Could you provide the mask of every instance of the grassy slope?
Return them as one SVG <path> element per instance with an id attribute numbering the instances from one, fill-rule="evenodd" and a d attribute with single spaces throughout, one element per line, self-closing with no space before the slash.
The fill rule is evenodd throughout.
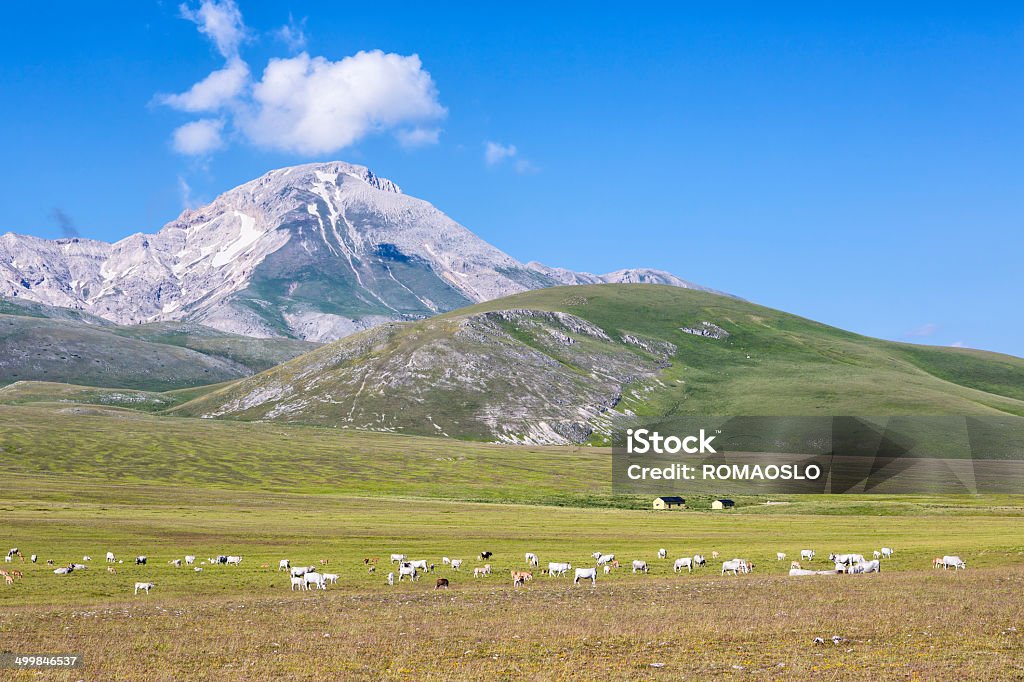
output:
<path id="1" fill-rule="evenodd" d="M 555 288 L 533 291 L 455 311 L 426 321 L 399 327 L 382 351 L 352 351 L 369 337 L 364 332 L 243 381 L 227 385 L 177 409 L 180 414 L 198 415 L 211 412 L 227 402 L 260 390 L 262 383 L 290 384 L 290 379 L 333 354 L 354 356 L 341 364 L 375 362 L 381 354 L 407 352 L 409 347 L 435 342 L 439 334 L 449 336 L 449 346 L 461 343 L 453 336 L 460 319 L 485 311 L 518 308 L 567 312 L 597 324 L 617 340 L 625 333 L 671 342 L 678 347 L 672 366 L 658 375 L 660 382 L 647 382 L 644 391 L 626 389 L 620 408 L 645 416 L 676 414 L 880 415 L 901 414 L 1024 414 L 1024 359 L 972 350 L 915 346 L 872 339 L 736 299 L 695 291 L 655 285 L 603 285 Z M 453 436 L 480 438 L 471 418 L 478 405 L 470 394 L 458 399 L 440 390 L 393 416 L 407 433 L 433 433 L 422 414 L 443 415 L 464 425 L 461 432 L 446 431 Z M 333 402 L 312 400 L 305 409 L 287 414 L 288 420 L 331 424 Z M 717 340 L 686 334 L 679 329 L 704 321 L 716 323 L 730 332 L 728 339 Z M 559 361 L 576 373 L 570 347 Z M 514 335 L 520 343 L 546 351 L 527 335 Z M 263 418 L 265 409 L 232 415 L 241 418 Z M 329 382 L 317 381 L 317 391 L 330 391 Z M 618 343 L 627 352 L 642 354 L 636 347 Z M 494 386 L 503 388 L 502 377 L 494 377 Z"/>
<path id="2" fill-rule="evenodd" d="M 158 391 L 212 384 L 263 370 L 317 347 L 311 343 L 286 339 L 255 339 L 231 335 L 190 323 L 162 323 L 129 327 L 95 324 L 89 316 L 82 316 L 75 311 L 0 301 L 5 304 L 0 310 L 18 314 L 0 314 L 0 384 L 27 380 Z"/>

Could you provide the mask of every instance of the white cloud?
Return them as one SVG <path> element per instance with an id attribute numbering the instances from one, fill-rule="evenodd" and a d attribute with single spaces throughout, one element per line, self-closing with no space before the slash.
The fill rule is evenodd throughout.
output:
<path id="1" fill-rule="evenodd" d="M 416 54 L 407 56 L 379 51 L 363 51 L 335 62 L 303 52 L 291 57 L 271 59 L 258 82 L 254 82 L 248 65 L 237 51 L 248 33 L 234 0 L 203 0 L 197 10 L 182 4 L 181 16 L 195 23 L 226 59 L 225 66 L 203 78 L 184 93 L 158 96 L 157 102 L 187 112 L 219 112 L 218 118 L 207 118 L 183 125 L 174 131 L 174 148 L 183 154 L 202 155 L 224 146 L 223 131 L 230 128 L 234 139 L 242 139 L 264 148 L 314 155 L 336 152 L 373 133 L 392 132 L 402 146 L 409 148 L 437 143 L 440 131 L 434 124 L 448 113 L 439 101 L 436 85 Z M 295 49 L 306 44 L 302 25 L 289 16 L 289 23 L 275 34 Z"/>
<path id="2" fill-rule="evenodd" d="M 232 57 L 224 68 L 213 72 L 204 79 L 196 83 L 187 92 L 159 97 L 162 103 L 179 110 L 190 112 L 205 112 L 218 110 L 235 98 L 244 90 L 251 76 L 247 64 L 238 57 Z"/>
<path id="3" fill-rule="evenodd" d="M 939 331 L 939 325 L 932 323 L 927 323 L 909 331 L 905 335 L 906 338 L 924 338 L 932 336 Z"/>
<path id="4" fill-rule="evenodd" d="M 243 22 L 241 13 L 233 0 L 202 0 L 198 9 L 193 10 L 186 4 L 180 4 L 179 9 L 182 17 L 196 24 L 200 32 L 212 40 L 221 54 L 228 59 L 237 56 L 239 46 L 246 36 L 246 28 Z"/>
<path id="5" fill-rule="evenodd" d="M 252 107 L 237 123 L 248 138 L 256 144 L 267 148 L 311 154 L 329 153 L 348 146 L 370 133 L 443 118 L 447 111 L 439 104 L 436 86 L 417 55 L 404 56 L 376 51 L 363 51 L 335 62 L 303 53 L 288 59 L 271 59 L 260 81 L 253 86 Z"/>
<path id="6" fill-rule="evenodd" d="M 295 52 L 303 51 L 306 47 L 307 43 L 307 38 L 305 32 L 306 17 L 300 22 L 296 22 L 290 13 L 288 23 L 282 26 L 274 33 L 275 37 L 284 43 L 290 51 Z"/>
<path id="7" fill-rule="evenodd" d="M 224 126 L 224 121 L 220 119 L 202 119 L 182 125 L 173 132 L 173 147 L 179 153 L 192 156 L 198 156 L 207 154 L 223 146 L 221 132 Z"/>
<path id="8" fill-rule="evenodd" d="M 411 149 L 429 145 L 437 144 L 439 141 L 440 129 L 436 128 L 432 128 L 414 127 L 416 128 L 398 130 L 395 134 L 396 138 L 403 147 Z"/>
<path id="9" fill-rule="evenodd" d="M 527 159 L 521 158 L 515 161 L 514 168 L 516 172 L 522 175 L 526 175 L 538 173 L 540 169 Z"/>
<path id="10" fill-rule="evenodd" d="M 485 144 L 484 158 L 487 165 L 496 165 L 509 158 L 515 157 L 518 151 L 515 145 L 504 145 L 488 140 Z"/>
<path id="11" fill-rule="evenodd" d="M 957 341 L 952 343 L 951 342 L 950 346 L 956 348 L 965 348 L 967 347 L 964 341 Z"/>

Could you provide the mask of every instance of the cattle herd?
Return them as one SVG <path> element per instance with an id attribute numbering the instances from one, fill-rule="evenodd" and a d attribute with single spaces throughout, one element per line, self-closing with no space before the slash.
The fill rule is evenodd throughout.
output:
<path id="1" fill-rule="evenodd" d="M 829 569 L 810 568 L 817 555 L 813 549 L 800 549 L 800 561 L 790 561 L 789 576 L 877 573 L 881 572 L 882 561 L 892 558 L 896 552 L 889 546 L 872 552 L 872 559 L 857 553 L 829 553 L 828 558 Z M 590 581 L 591 586 L 596 586 L 599 568 L 606 576 L 621 567 L 614 553 L 596 551 L 591 555 L 593 566 L 573 566 L 571 562 L 550 561 L 538 575 L 554 578 L 568 575 L 572 570 L 573 584 Z M 340 576 L 323 570 L 329 563 L 329 559 L 319 559 L 319 566 L 311 565 L 293 566 L 289 559 L 280 559 L 276 571 L 289 571 L 291 590 L 326 590 L 328 585 L 336 584 Z M 425 559 L 411 559 L 404 553 L 391 553 L 390 558 L 391 569 L 386 577 L 387 585 L 394 585 L 403 581 L 417 582 L 423 574 L 436 572 L 437 565 Z M 166 562 L 174 567 L 192 566 L 195 572 L 203 572 L 203 565 L 239 566 L 244 558 L 239 555 L 220 555 L 203 560 L 196 566 L 196 555 L 189 554 Z M 513 588 L 523 587 L 534 578 L 534 570 L 542 564 L 537 553 L 527 552 L 524 556 L 525 570 L 511 569 L 510 574 Z M 708 565 L 703 553 L 676 558 L 672 562 L 672 572 L 678 574 L 685 570 L 689 573 Z M 721 575 L 736 575 L 753 573 L 755 566 L 753 562 L 744 558 L 732 558 L 721 561 Z M 433 589 L 448 589 L 452 575 L 461 571 L 464 560 L 443 556 L 440 563 L 450 572 L 450 577 L 437 577 Z M 484 550 L 475 558 L 480 565 L 473 568 L 473 578 L 488 578 L 493 574 L 491 560 L 494 554 Z M 957 555 L 947 555 L 933 559 L 933 568 L 960 570 L 966 569 L 966 563 Z M 64 576 L 87 569 L 92 557 L 85 555 L 81 563 L 71 562 L 53 570 L 54 574 Z M 633 573 L 648 574 L 652 568 L 647 559 L 632 559 L 629 565 Z M 21 571 L 0 569 L 0 574 L 8 585 L 15 585 L 15 578 L 24 578 Z M 124 564 L 123 559 L 116 559 L 113 552 L 106 552 L 107 573 L 117 574 L 116 564 Z M 25 557 L 18 548 L 10 548 L 4 562 L 25 561 Z M 375 573 L 380 557 L 367 557 L 362 562 L 370 574 Z M 156 584 L 152 582 L 134 582 L 134 595 L 141 590 L 147 594 Z M 654 565 L 667 561 L 669 554 L 665 548 L 659 548 Z M 147 566 L 150 560 L 145 554 L 134 557 L 135 566 Z M 776 561 L 783 562 L 788 558 L 786 552 L 776 552 Z M 36 564 L 39 555 L 31 554 L 31 562 Z M 719 559 L 719 552 L 710 553 L 713 560 Z M 54 565 L 54 560 L 47 560 L 45 564 Z M 270 568 L 266 563 L 260 568 Z"/>

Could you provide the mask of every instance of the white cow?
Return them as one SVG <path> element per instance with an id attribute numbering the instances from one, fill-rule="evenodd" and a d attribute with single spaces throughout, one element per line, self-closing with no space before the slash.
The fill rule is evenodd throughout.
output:
<path id="1" fill-rule="evenodd" d="M 460 570 L 463 560 L 459 559 L 451 559 L 451 568 L 456 571 Z"/>
<path id="2" fill-rule="evenodd" d="M 601 557 L 603 553 L 599 551 L 592 553 L 592 555 L 591 555 L 595 560 L 600 558 Z"/>
<path id="3" fill-rule="evenodd" d="M 39 555 L 33 554 L 30 556 L 30 559 L 32 563 L 36 563 Z"/>
<path id="4" fill-rule="evenodd" d="M 289 570 L 291 566 L 289 559 L 281 559 L 279 562 L 279 571 L 284 570 Z"/>
<path id="5" fill-rule="evenodd" d="M 739 574 L 739 572 L 746 572 L 745 567 L 745 562 L 740 559 L 732 559 L 734 560 L 729 560 L 722 563 L 722 576 L 729 572 L 730 572 L 735 576 Z"/>
<path id="6" fill-rule="evenodd" d="M 70 566 L 66 567 L 56 568 L 53 572 L 58 575 L 66 575 L 71 573 L 74 569 Z"/>
<path id="7" fill-rule="evenodd" d="M 784 561 L 786 558 L 786 554 L 782 552 L 777 552 L 777 561 Z"/>
<path id="8" fill-rule="evenodd" d="M 400 565 L 399 572 L 399 582 L 401 582 L 402 578 L 408 576 L 411 580 L 415 582 L 418 578 L 417 568 L 407 565 Z"/>
<path id="9" fill-rule="evenodd" d="M 137 595 L 140 589 L 145 591 L 148 596 L 150 589 L 156 586 L 154 583 L 146 582 L 136 582 L 134 586 L 134 594 Z"/>
<path id="10" fill-rule="evenodd" d="M 596 578 L 597 572 L 596 568 L 577 568 L 575 571 L 574 584 L 578 584 L 581 580 L 590 579 L 593 586 L 596 586 Z"/>
<path id="11" fill-rule="evenodd" d="M 413 560 L 415 561 L 404 562 L 415 568 L 424 572 L 428 572 L 428 564 L 426 560 Z"/>
<path id="12" fill-rule="evenodd" d="M 306 590 L 306 585 L 304 576 L 294 576 L 294 575 L 290 577 L 291 583 L 291 590 L 294 591 L 297 589 L 302 590 Z"/>
<path id="13" fill-rule="evenodd" d="M 880 551 L 876 550 L 872 552 L 873 559 L 880 559 L 882 555 Z"/>
<path id="14" fill-rule="evenodd" d="M 667 556 L 667 550 L 664 548 L 660 548 L 658 551 L 658 558 L 661 559 L 665 559 Z"/>
<path id="15" fill-rule="evenodd" d="M 632 563 L 632 571 L 634 574 L 639 571 L 644 573 L 648 573 L 648 566 L 646 561 L 640 560 L 634 560 Z"/>
<path id="16" fill-rule="evenodd" d="M 837 564 L 848 565 L 852 565 L 856 563 L 863 563 L 865 560 L 864 556 L 859 554 L 837 554 L 833 553 L 828 556 L 830 560 Z"/>
<path id="17" fill-rule="evenodd" d="M 539 564 L 539 559 L 537 555 L 531 552 L 527 552 L 525 555 L 525 560 L 528 565 L 536 568 Z"/>
<path id="18" fill-rule="evenodd" d="M 951 568 L 955 570 L 966 569 L 966 564 L 959 556 L 953 555 L 947 555 L 942 558 L 941 564 L 944 570 Z"/>
<path id="19" fill-rule="evenodd" d="M 115 561 L 115 556 L 113 552 L 108 551 L 107 553 L 106 551 L 106 561 L 109 563 L 114 563 Z"/>
<path id="20" fill-rule="evenodd" d="M 388 576 L 387 577 L 387 584 L 393 586 L 395 581 L 395 576 L 394 572 L 389 572 Z"/>
<path id="21" fill-rule="evenodd" d="M 242 560 L 242 556 L 228 556 L 225 563 L 231 565 L 236 565 L 236 566 L 240 564 Z"/>
<path id="22" fill-rule="evenodd" d="M 693 566 L 693 560 L 689 557 L 683 557 L 675 560 L 673 567 L 674 572 L 679 573 L 684 567 L 689 571 L 687 572 L 692 572 Z"/>
<path id="23" fill-rule="evenodd" d="M 168 562 L 174 566 L 174 567 L 179 568 L 181 567 L 182 563 L 180 559 L 175 559 Z"/>
<path id="24" fill-rule="evenodd" d="M 336 584 L 340 576 L 336 574 L 327 573 L 323 575 L 324 580 L 332 584 Z"/>
<path id="25" fill-rule="evenodd" d="M 570 563 L 556 562 L 549 562 L 548 567 L 548 572 L 550 576 L 558 576 L 566 574 L 572 567 Z"/>
<path id="26" fill-rule="evenodd" d="M 891 558 L 894 553 L 894 549 L 887 547 L 882 547 L 881 552 L 882 558 Z"/>
<path id="27" fill-rule="evenodd" d="M 803 560 L 813 561 L 815 556 L 814 550 L 808 549 L 802 549 L 800 555 L 800 559 Z"/>
<path id="28" fill-rule="evenodd" d="M 291 576 L 296 577 L 304 576 L 306 573 L 315 571 L 315 567 L 309 567 L 304 566 L 300 567 L 291 567 L 290 572 Z"/>
<path id="29" fill-rule="evenodd" d="M 195 555 L 185 555 L 184 560 L 185 558 L 185 564 L 188 565 L 193 565 L 196 559 Z"/>
<path id="30" fill-rule="evenodd" d="M 603 571 L 605 575 L 609 575 L 610 574 L 612 570 L 611 566 L 607 564 L 603 566 Z"/>
<path id="31" fill-rule="evenodd" d="M 322 590 L 326 590 L 326 583 L 323 575 L 315 571 L 311 571 L 304 574 L 304 578 L 306 586 L 305 589 L 311 589 L 309 585 L 315 585 Z"/>
<path id="32" fill-rule="evenodd" d="M 391 554 L 390 559 L 392 563 L 399 563 L 406 560 L 406 554 Z"/>
<path id="33" fill-rule="evenodd" d="M 451 561 L 449 557 L 445 556 L 443 558 L 442 556 L 442 561 L 443 565 L 450 565 Z"/>
<path id="34" fill-rule="evenodd" d="M 696 554 L 693 559 L 694 566 L 701 567 L 706 565 L 706 561 L 704 555 Z"/>
<path id="35" fill-rule="evenodd" d="M 615 560 L 615 554 L 601 554 L 597 559 L 597 564 L 600 566 L 611 562 Z"/>
<path id="36" fill-rule="evenodd" d="M 880 573 L 880 560 L 875 559 L 871 561 L 861 562 L 854 565 L 847 571 L 850 573 L 856 574 L 865 573 Z"/>
<path id="37" fill-rule="evenodd" d="M 83 556 L 83 561 L 91 561 L 91 556 L 87 555 L 85 556 Z"/>

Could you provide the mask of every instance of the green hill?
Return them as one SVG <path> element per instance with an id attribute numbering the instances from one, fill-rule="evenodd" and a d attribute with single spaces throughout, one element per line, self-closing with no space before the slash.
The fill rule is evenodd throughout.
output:
<path id="1" fill-rule="evenodd" d="M 289 339 L 257 339 L 228 334 L 192 323 L 164 323 L 119 327 L 75 311 L 0 299 L 0 385 L 23 381 L 55 382 L 101 387 L 160 391 L 211 384 L 244 377 L 271 367 L 317 347 L 317 344 Z"/>
<path id="2" fill-rule="evenodd" d="M 249 420 L 267 420 L 473 439 L 539 443 L 602 442 L 612 427 L 632 417 L 678 414 L 759 415 L 1024 414 L 1024 359 L 979 351 L 906 345 L 868 338 L 744 301 L 698 291 L 655 285 L 597 285 L 543 289 L 485 303 L 414 323 L 386 325 L 330 344 L 255 376 L 229 383 L 171 410 L 176 414 Z"/>

